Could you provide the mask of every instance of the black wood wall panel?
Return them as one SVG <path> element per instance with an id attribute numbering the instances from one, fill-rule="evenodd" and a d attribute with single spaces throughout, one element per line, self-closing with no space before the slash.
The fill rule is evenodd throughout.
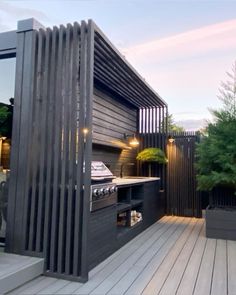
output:
<path id="1" fill-rule="evenodd" d="M 136 171 L 136 161 L 137 149 L 129 146 L 124 138 L 124 134 L 132 135 L 137 133 L 137 124 L 138 120 L 137 115 L 139 111 L 135 108 L 120 102 L 120 100 L 105 91 L 95 89 L 94 93 L 93 116 L 93 147 L 92 156 L 93 160 L 102 161 L 108 166 L 114 175 L 120 176 L 121 165 L 125 163 L 134 163 L 134 166 L 128 165 L 124 165 L 124 175 L 135 175 Z"/>
<path id="2" fill-rule="evenodd" d="M 125 105 L 120 102 L 115 98 L 108 94 L 100 91 L 96 89 L 94 94 L 93 115 L 93 143 L 101 144 L 109 146 L 118 147 L 123 147 L 126 143 L 124 140 L 124 133 L 131 135 L 137 133 L 137 109 L 129 107 Z"/>
<path id="3" fill-rule="evenodd" d="M 119 149 L 111 147 L 102 146 L 100 145 L 94 144 L 93 147 L 93 151 L 92 156 L 94 161 L 102 161 L 107 165 L 114 175 L 118 177 L 120 176 L 121 166 L 123 163 L 123 176 L 137 175 L 136 174 L 136 168 L 137 170 L 136 163 L 137 149 Z M 124 164 L 134 163 L 136 165 L 126 165 Z"/>

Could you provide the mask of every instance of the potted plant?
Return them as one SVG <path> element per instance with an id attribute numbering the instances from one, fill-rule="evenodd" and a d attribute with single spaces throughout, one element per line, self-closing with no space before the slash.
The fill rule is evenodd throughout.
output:
<path id="1" fill-rule="evenodd" d="M 165 154 L 160 148 L 150 147 L 151 148 L 146 148 L 140 152 L 138 154 L 136 158 L 136 159 L 141 161 L 143 162 L 147 162 L 148 164 L 148 170 L 149 178 L 152 174 L 151 173 L 151 163 L 155 163 L 166 164 L 168 161 L 165 155 Z"/>
<path id="2" fill-rule="evenodd" d="M 219 97 L 223 103 L 223 107 L 219 110 L 211 111 L 215 119 L 214 123 L 209 123 L 206 129 L 206 134 L 202 139 L 197 148 L 197 165 L 196 163 L 197 173 L 198 189 L 204 191 L 210 191 L 209 205 L 206 210 L 206 236 L 212 238 L 219 238 L 236 240 L 236 207 L 232 205 L 236 204 L 236 62 L 233 68 L 233 74 L 227 73 L 230 79 L 227 83 L 222 83 Z"/>

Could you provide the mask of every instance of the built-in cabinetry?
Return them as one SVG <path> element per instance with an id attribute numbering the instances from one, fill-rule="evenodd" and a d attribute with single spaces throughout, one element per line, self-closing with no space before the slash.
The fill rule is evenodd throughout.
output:
<path id="1" fill-rule="evenodd" d="M 165 206 L 162 194 L 159 190 L 159 180 L 138 183 L 140 182 L 129 184 L 129 183 L 120 185 L 118 184 L 117 204 L 91 213 L 90 219 L 89 242 L 89 268 L 91 269 L 133 238 L 164 215 Z M 136 220 L 136 222 L 132 222 L 132 218 L 134 214 L 136 210 L 136 214 L 142 218 Z"/>
<path id="2" fill-rule="evenodd" d="M 117 223 L 116 214 L 116 205 L 101 209 L 91 213 L 90 215 L 89 238 L 88 248 L 89 258 L 89 267 L 90 269 L 105 259 L 115 251 L 116 247 L 116 221 Z"/>

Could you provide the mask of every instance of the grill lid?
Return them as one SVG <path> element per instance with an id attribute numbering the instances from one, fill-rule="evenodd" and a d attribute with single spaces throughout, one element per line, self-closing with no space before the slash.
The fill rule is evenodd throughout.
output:
<path id="1" fill-rule="evenodd" d="M 91 179 L 94 180 L 102 180 L 111 179 L 115 178 L 112 173 L 106 166 L 102 161 L 92 161 L 91 166 Z"/>

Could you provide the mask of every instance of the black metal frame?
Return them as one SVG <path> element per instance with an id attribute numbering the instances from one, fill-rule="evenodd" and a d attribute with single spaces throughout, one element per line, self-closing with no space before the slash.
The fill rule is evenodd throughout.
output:
<path id="1" fill-rule="evenodd" d="M 165 147 L 162 137 L 165 126 L 164 122 L 167 115 L 167 105 L 161 97 L 147 84 L 121 55 L 92 20 L 71 25 L 50 28 L 46 29 L 33 19 L 18 22 L 18 30 L 0 34 L 0 58 L 17 56 L 16 63 L 15 101 L 14 110 L 11 161 L 11 171 L 8 216 L 6 248 L 8 252 L 45 257 L 45 274 L 84 282 L 88 279 L 88 244 L 89 205 L 91 178 L 92 136 L 92 118 L 94 85 L 102 86 L 118 96 L 127 104 L 140 111 L 140 123 L 136 126 L 142 126 L 140 131 L 145 133 L 154 130 L 159 130 L 161 146 Z M 154 127 L 150 127 L 147 120 L 154 112 L 156 120 Z M 85 135 L 83 128 L 87 128 L 89 132 Z"/>

